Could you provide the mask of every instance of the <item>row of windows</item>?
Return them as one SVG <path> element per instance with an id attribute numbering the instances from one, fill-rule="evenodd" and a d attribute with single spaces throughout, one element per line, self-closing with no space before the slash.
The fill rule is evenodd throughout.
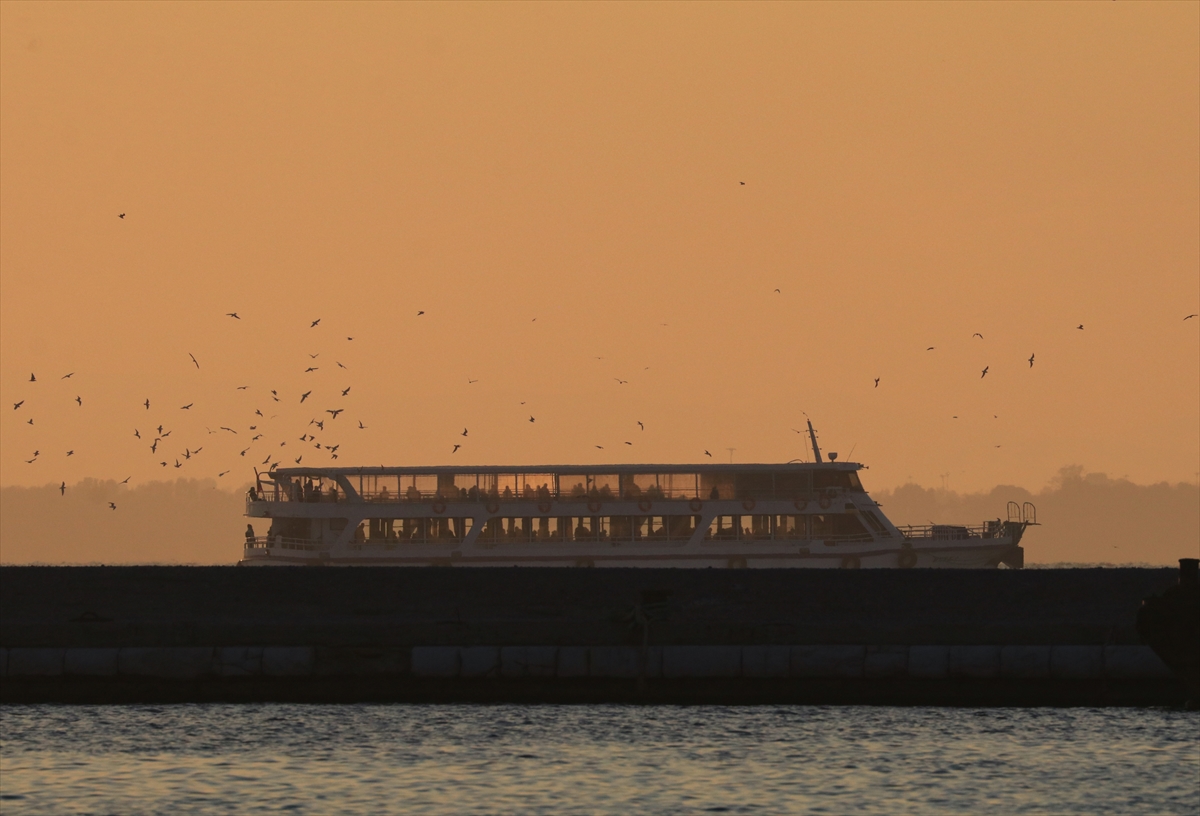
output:
<path id="1" fill-rule="evenodd" d="M 692 539 L 700 516 L 678 515 L 674 516 L 590 516 L 578 517 L 494 518 L 484 522 L 478 541 L 484 543 L 635 541 L 686 541 Z M 703 540 L 868 540 L 872 537 L 857 514 L 766 515 L 717 516 L 704 532 Z M 354 540 L 361 543 L 438 542 L 455 543 L 464 541 L 473 529 L 474 521 L 469 518 L 423 518 L 419 519 L 369 519 L 355 529 Z M 285 535 L 293 535 L 301 530 L 295 523 L 309 520 L 288 520 Z M 873 528 L 879 522 L 870 514 L 864 514 Z M 879 524 L 878 533 L 887 535 L 886 530 Z M 341 532 L 332 523 L 330 533 Z"/>
<path id="2" fill-rule="evenodd" d="M 835 469 L 797 472 L 761 473 L 626 474 L 616 475 L 493 474 L 363 475 L 354 477 L 360 497 L 374 502 L 442 500 L 446 501 L 541 500 L 553 498 L 640 499 L 720 499 L 751 498 L 760 499 L 809 497 L 815 491 L 834 489 L 862 491 L 861 482 L 855 472 Z M 315 502 L 340 500 L 339 487 L 335 481 L 321 478 L 300 480 L 285 479 L 260 495 L 255 489 L 254 499 Z"/>

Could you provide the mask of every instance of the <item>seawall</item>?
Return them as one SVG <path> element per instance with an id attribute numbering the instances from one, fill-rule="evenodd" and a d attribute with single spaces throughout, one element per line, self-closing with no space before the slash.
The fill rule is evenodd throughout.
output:
<path id="1" fill-rule="evenodd" d="M 1133 629 L 1140 601 L 1176 582 L 1172 569 L 1104 569 L 999 571 L 635 570 L 151 567 L 0 567 L 0 701 L 265 700 L 456 700 L 885 703 L 1000 705 L 1179 704 L 1184 690 Z"/>

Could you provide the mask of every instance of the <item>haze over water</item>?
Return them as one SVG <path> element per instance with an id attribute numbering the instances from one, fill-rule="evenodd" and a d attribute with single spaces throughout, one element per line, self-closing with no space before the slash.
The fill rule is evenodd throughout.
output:
<path id="1" fill-rule="evenodd" d="M 1195 814 L 1200 807 L 1198 717 L 1195 712 L 1117 709 L 924 709 L 809 707 L 439 706 L 186 705 L 182 706 L 6 706 L 1 721 L 4 814 L 298 813 L 553 814 L 707 813 L 1026 814 Z"/>

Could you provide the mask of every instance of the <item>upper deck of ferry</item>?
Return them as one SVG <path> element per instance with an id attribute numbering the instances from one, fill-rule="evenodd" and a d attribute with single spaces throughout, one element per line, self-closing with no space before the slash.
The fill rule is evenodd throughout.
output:
<path id="1" fill-rule="evenodd" d="M 665 464 L 430 467 L 280 468 L 260 476 L 254 500 L 269 502 L 340 502 L 359 503 L 584 500 L 728 500 L 813 499 L 817 494 L 834 491 L 864 492 L 857 473 L 863 466 L 855 462 L 821 463 L 669 465 Z"/>

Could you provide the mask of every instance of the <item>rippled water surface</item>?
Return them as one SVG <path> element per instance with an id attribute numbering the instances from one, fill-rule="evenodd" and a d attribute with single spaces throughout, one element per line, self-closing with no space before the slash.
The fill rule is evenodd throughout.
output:
<path id="1" fill-rule="evenodd" d="M 1189 712 L 1139 709 L 947 709 L 824 707 L 435 706 L 405 705 L 282 705 L 64 706 L 5 706 L 0 709 L 0 814 L 246 813 L 615 813 L 1200 813 L 1200 716 Z"/>

